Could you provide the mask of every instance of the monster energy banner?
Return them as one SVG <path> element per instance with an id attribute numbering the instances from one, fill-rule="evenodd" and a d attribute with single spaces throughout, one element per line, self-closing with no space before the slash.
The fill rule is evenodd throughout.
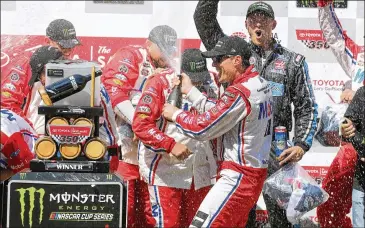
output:
<path id="1" fill-rule="evenodd" d="M 297 7 L 304 8 L 317 8 L 317 4 L 318 0 L 297 0 Z M 347 8 L 347 0 L 334 0 L 333 3 L 335 8 Z"/>
<path id="2" fill-rule="evenodd" d="M 8 197 L 8 227 L 99 227 L 122 227 L 122 185 L 117 182 L 81 182 L 77 181 L 61 182 L 52 182 L 23 180 L 13 180 L 9 182 L 8 188 L 9 192 Z"/>

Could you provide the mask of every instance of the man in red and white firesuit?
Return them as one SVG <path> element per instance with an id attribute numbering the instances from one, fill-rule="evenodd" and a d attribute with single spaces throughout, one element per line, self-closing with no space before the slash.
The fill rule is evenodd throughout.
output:
<path id="1" fill-rule="evenodd" d="M 149 77 L 163 68 L 170 66 L 171 61 L 177 53 L 177 35 L 174 29 L 166 25 L 155 26 L 151 31 L 148 38 L 144 46 L 136 46 L 132 45 L 123 47 L 117 50 L 103 69 L 102 82 L 110 98 L 112 107 L 117 117 L 117 122 L 121 148 L 122 160 L 119 165 L 118 171 L 126 182 L 128 188 L 127 227 L 142 227 L 144 223 L 138 217 L 144 216 L 144 208 L 140 208 L 143 204 L 136 202 L 145 196 L 148 196 L 147 190 L 147 186 L 140 180 L 137 156 L 137 140 L 133 140 L 133 134 L 131 126 L 136 106 L 140 98 L 143 89 Z"/>
<path id="2" fill-rule="evenodd" d="M 0 181 L 4 181 L 8 179 L 15 174 L 25 169 L 29 168 L 30 162 L 34 157 L 34 147 L 37 136 L 36 132 L 33 129 L 28 122 L 18 115 L 10 110 L 5 109 L 1 109 L 1 124 L 0 157 L 0 171 L 1 169 Z"/>
<path id="3" fill-rule="evenodd" d="M 272 134 L 272 95 L 270 87 L 267 81 L 263 79 L 249 62 L 251 54 L 249 44 L 239 37 L 221 37 L 212 51 L 202 52 L 205 57 L 214 58 L 213 62 L 219 73 L 220 82 L 230 83 L 222 96 L 210 110 L 198 115 L 183 111 L 166 103 L 163 110 L 164 117 L 175 122 L 180 132 L 187 136 L 200 141 L 208 140 L 218 137 L 222 139 L 224 151 L 223 160 L 219 178 L 200 206 L 191 224 L 194 227 L 244 227 L 248 219 L 249 212 L 258 199 L 267 175 L 267 170 Z M 182 91 L 195 105 L 204 104 L 206 99 L 185 77 L 182 83 Z M 177 154 L 185 152 L 180 149 Z"/>
<path id="4" fill-rule="evenodd" d="M 354 171 L 357 159 L 357 153 L 351 144 L 343 144 L 340 150 L 333 161 L 327 174 L 322 184 L 324 189 L 331 194 L 329 200 L 325 203 L 319 206 L 317 211 L 319 222 L 322 227 L 352 227 L 351 220 L 347 215 L 350 211 L 352 204 L 351 199 Z M 342 68 L 351 79 L 351 83 L 347 83 L 341 96 L 341 102 L 350 103 L 357 89 L 361 87 L 365 83 L 364 76 L 364 46 L 355 43 L 345 32 L 335 12 L 332 0 L 318 0 L 319 14 L 319 23 L 325 39 Z M 345 131 L 350 132 L 355 130 L 353 126 L 347 124 Z M 356 184 L 354 184 L 354 192 L 356 192 Z"/>
<path id="5" fill-rule="evenodd" d="M 199 142 L 189 138 L 178 132 L 176 126 L 162 117 L 162 108 L 172 91 L 176 77 L 176 73 L 171 68 L 153 76 L 146 87 L 137 106 L 133 122 L 133 129 L 140 140 L 138 155 L 141 176 L 146 183 L 148 183 L 149 199 L 145 202 L 151 209 L 151 213 L 147 213 L 146 216 L 153 219 L 149 226 L 162 227 L 188 227 L 192 220 L 200 204 L 209 190 L 216 174 L 216 163 L 208 141 L 204 142 Z M 216 96 L 208 83 L 212 79 L 207 68 L 205 59 L 201 55 L 200 49 L 186 49 L 182 55 L 181 62 L 181 72 L 189 73 L 193 82 L 204 94 L 207 98 Z M 193 104 L 182 97 L 181 109 L 189 110 L 197 114 L 200 110 L 192 107 Z M 175 153 L 183 150 L 186 154 L 175 157 Z M 194 153 L 189 157 L 189 151 Z M 209 102 L 211 105 L 215 103 Z"/>

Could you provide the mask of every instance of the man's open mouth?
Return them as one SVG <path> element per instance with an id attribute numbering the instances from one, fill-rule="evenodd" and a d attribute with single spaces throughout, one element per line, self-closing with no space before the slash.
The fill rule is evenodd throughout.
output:
<path id="1" fill-rule="evenodd" d="M 262 35 L 262 31 L 260 30 L 256 30 L 255 33 L 257 37 L 257 38 L 261 38 Z"/>

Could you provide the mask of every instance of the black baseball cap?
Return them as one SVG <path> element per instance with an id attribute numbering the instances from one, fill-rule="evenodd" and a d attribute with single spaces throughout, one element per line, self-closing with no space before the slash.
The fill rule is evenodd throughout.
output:
<path id="1" fill-rule="evenodd" d="M 61 59 L 63 56 L 62 52 L 57 48 L 50 46 L 43 46 L 39 48 L 32 54 L 29 65 L 30 64 L 32 72 L 32 76 L 28 83 L 32 87 L 34 83 L 40 79 L 40 75 L 43 71 L 44 67 L 49 61 L 54 60 Z"/>
<path id="2" fill-rule="evenodd" d="M 169 26 L 165 25 L 160 25 L 153 28 L 150 33 L 148 39 L 157 45 L 161 50 L 167 57 L 173 57 L 177 52 L 177 34 L 175 30 Z"/>
<path id="3" fill-rule="evenodd" d="M 247 11 L 246 18 L 250 15 L 256 12 L 261 12 L 274 19 L 275 17 L 273 9 L 271 5 L 265 2 L 263 2 L 259 1 L 261 2 L 256 2 L 250 5 Z"/>
<path id="4" fill-rule="evenodd" d="M 72 48 L 76 46 L 81 44 L 81 43 L 76 36 L 76 31 L 72 23 L 71 22 L 64 19 L 56 19 L 50 23 L 46 30 L 46 35 L 52 40 L 58 43 L 61 47 L 66 48 Z"/>
<path id="5" fill-rule="evenodd" d="M 207 63 L 206 59 L 202 56 L 202 52 L 198 49 L 185 49 L 181 57 L 181 71 L 187 74 L 190 78 L 193 83 L 205 83 L 211 80 L 210 74 L 207 68 Z"/>
<path id="6" fill-rule="evenodd" d="M 244 60 L 248 60 L 251 56 L 251 50 L 249 44 L 243 39 L 239 37 L 235 36 L 225 36 L 221 38 L 220 38 L 213 49 L 209 51 L 203 52 L 202 55 L 206 58 L 213 58 L 219 56 L 229 55 L 233 55 L 233 56 L 237 55 L 241 56 Z"/>

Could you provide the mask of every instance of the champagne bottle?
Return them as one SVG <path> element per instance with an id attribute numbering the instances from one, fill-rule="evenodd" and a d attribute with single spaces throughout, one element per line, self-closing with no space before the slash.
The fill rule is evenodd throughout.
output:
<path id="1" fill-rule="evenodd" d="M 170 94 L 168 98 L 167 103 L 174 105 L 176 107 L 181 108 L 182 104 L 182 91 L 181 93 L 182 76 L 180 75 L 178 75 L 180 82 L 180 84 L 175 86 Z"/>
<path id="2" fill-rule="evenodd" d="M 56 102 L 83 90 L 86 85 L 91 79 L 91 74 L 84 76 L 77 74 L 76 74 L 63 79 L 59 81 L 53 83 L 45 87 L 41 87 L 38 91 L 43 101 L 46 105 L 51 105 Z M 95 77 L 101 76 L 102 75 L 102 71 L 98 70 L 100 71 L 95 71 Z"/>

